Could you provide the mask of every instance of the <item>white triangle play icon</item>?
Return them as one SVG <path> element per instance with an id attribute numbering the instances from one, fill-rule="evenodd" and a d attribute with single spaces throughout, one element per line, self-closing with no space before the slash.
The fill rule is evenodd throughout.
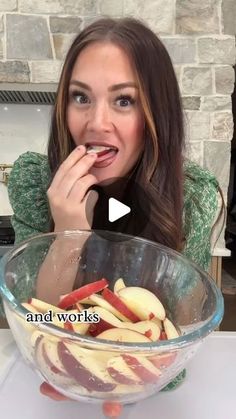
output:
<path id="1" fill-rule="evenodd" d="M 109 198 L 109 203 L 108 214 L 109 222 L 113 222 L 117 220 L 122 217 L 131 212 L 131 208 L 126 205 L 122 203 L 114 198 Z"/>

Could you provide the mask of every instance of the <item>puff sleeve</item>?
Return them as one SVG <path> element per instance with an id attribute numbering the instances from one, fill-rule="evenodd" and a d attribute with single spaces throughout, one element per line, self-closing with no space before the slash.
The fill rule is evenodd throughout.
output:
<path id="1" fill-rule="evenodd" d="M 11 220 L 15 233 L 15 244 L 16 244 L 36 234 L 49 232 L 50 211 L 46 193 L 49 185 L 50 178 L 50 174 L 47 156 L 32 152 L 26 152 L 19 157 L 15 162 L 9 177 L 8 190 L 9 199 L 14 213 Z"/>
<path id="2" fill-rule="evenodd" d="M 219 198 L 219 185 L 217 179 L 207 170 L 201 168 L 196 164 L 192 162 L 187 162 L 185 166 L 184 202 L 184 228 L 186 240 L 186 244 L 183 253 L 186 256 L 205 270 L 208 270 L 211 256 L 211 231 L 216 218 Z"/>

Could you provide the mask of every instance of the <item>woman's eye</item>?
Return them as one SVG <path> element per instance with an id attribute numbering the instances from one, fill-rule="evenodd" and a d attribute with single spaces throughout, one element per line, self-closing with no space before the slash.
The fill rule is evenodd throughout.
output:
<path id="1" fill-rule="evenodd" d="M 72 92 L 71 95 L 74 101 L 79 104 L 85 104 L 89 103 L 89 99 L 86 94 L 85 94 L 81 92 Z"/>
<path id="2" fill-rule="evenodd" d="M 134 99 L 130 96 L 124 95 L 121 96 L 119 96 L 116 100 L 116 101 L 120 107 L 127 107 L 135 103 Z"/>

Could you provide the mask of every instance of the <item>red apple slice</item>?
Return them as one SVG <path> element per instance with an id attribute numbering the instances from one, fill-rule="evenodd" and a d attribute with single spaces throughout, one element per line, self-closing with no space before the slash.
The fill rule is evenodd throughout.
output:
<path id="1" fill-rule="evenodd" d="M 158 355 L 153 356 L 148 358 L 156 367 L 160 369 L 164 369 L 171 365 L 174 361 L 176 357 L 177 353 L 175 352 L 169 352 L 171 353 L 166 353 Z"/>
<path id="2" fill-rule="evenodd" d="M 58 327 L 75 332 L 79 334 L 84 335 L 86 334 L 89 328 L 90 324 L 88 323 L 84 323 L 70 322 L 68 321 L 64 322 L 60 321 L 57 317 L 53 317 L 53 324 Z"/>
<path id="3" fill-rule="evenodd" d="M 104 289 L 102 293 L 103 298 L 109 303 L 118 311 L 131 321 L 135 323 L 136 322 L 140 321 L 140 318 L 133 312 L 127 306 L 119 297 L 110 290 L 107 288 L 108 289 Z"/>
<path id="4" fill-rule="evenodd" d="M 142 321 L 135 323 L 133 323 L 123 322 L 121 327 L 124 328 L 131 330 L 133 330 L 145 335 L 153 341 L 157 341 L 159 339 L 161 331 L 160 330 L 157 324 L 149 320 L 145 320 L 147 321 Z"/>
<path id="5" fill-rule="evenodd" d="M 68 376 L 68 375 L 65 369 L 58 356 L 57 348 L 58 344 L 58 342 L 54 342 L 50 340 L 46 339 L 44 339 L 42 346 L 42 355 L 45 361 L 50 368 L 52 372 L 66 376 Z"/>
<path id="6" fill-rule="evenodd" d="M 75 290 L 68 294 L 63 298 L 61 300 L 59 303 L 58 307 L 64 309 L 68 308 L 68 307 L 72 306 L 78 302 L 80 302 L 85 298 L 89 297 L 94 293 L 96 293 L 103 290 L 103 289 L 109 285 L 107 280 L 105 279 L 101 279 L 101 280 L 85 285 Z"/>
<path id="7" fill-rule="evenodd" d="M 128 366 L 127 364 L 122 357 L 123 356 L 117 356 L 110 359 L 109 360 L 107 364 L 107 369 L 109 373 L 114 380 L 120 384 L 133 385 L 142 384 L 142 382 L 133 372 Z"/>
<path id="8" fill-rule="evenodd" d="M 110 312 L 104 308 L 98 306 L 94 306 L 93 309 L 95 313 L 99 315 L 100 319 L 100 321 L 89 326 L 89 333 L 94 337 L 106 330 L 116 327 L 122 327 L 123 322 L 122 322 Z"/>
<path id="9" fill-rule="evenodd" d="M 70 377 L 68 375 L 65 371 L 61 370 L 51 362 L 50 358 L 49 358 L 44 346 L 47 340 L 46 335 L 40 334 L 39 332 L 35 332 L 33 340 L 35 341 L 34 350 L 35 348 L 35 356 L 34 354 L 35 363 L 39 370 L 46 380 L 57 385 L 66 386 L 73 384 L 76 382 Z"/>
<path id="10" fill-rule="evenodd" d="M 98 339 L 104 339 L 119 342 L 137 342 L 150 343 L 151 339 L 140 333 L 139 332 L 127 329 L 119 328 L 114 328 L 105 331 L 95 337 Z"/>
<path id="11" fill-rule="evenodd" d="M 93 302 L 94 304 L 104 308 L 113 314 L 119 319 L 122 321 L 130 322 L 129 321 L 129 319 L 122 314 L 117 310 L 100 295 L 98 294 L 94 294 L 89 297 L 93 300 Z"/>
<path id="12" fill-rule="evenodd" d="M 147 359 L 141 356 L 137 355 L 122 354 L 123 359 L 124 359 L 127 364 L 138 377 L 144 382 L 149 383 L 153 383 L 157 382 L 161 374 L 160 370 L 154 366 L 154 364 Z"/>
<path id="13" fill-rule="evenodd" d="M 123 302 L 127 305 L 129 309 L 133 312 L 142 320 L 150 320 L 155 317 L 159 318 L 160 320 L 164 320 L 165 316 L 166 316 L 164 307 L 160 301 L 153 293 L 148 290 L 144 288 L 138 287 L 127 287 L 119 290 L 119 296 Z"/>
<path id="14" fill-rule="evenodd" d="M 117 294 L 121 289 L 126 287 L 124 282 L 122 278 L 120 278 L 117 280 L 116 281 L 114 285 L 114 293 Z"/>
<path id="15" fill-rule="evenodd" d="M 63 342 L 58 342 L 58 351 L 59 357 L 65 368 L 68 374 L 74 378 L 78 383 L 90 391 L 109 392 L 115 389 L 116 385 L 104 367 L 103 363 L 89 355 L 90 351 L 79 347 L 79 346 L 71 343 Z"/>

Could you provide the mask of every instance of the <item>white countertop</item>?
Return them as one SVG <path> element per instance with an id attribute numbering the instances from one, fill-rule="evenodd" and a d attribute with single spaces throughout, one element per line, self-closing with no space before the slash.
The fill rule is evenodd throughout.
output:
<path id="1" fill-rule="evenodd" d="M 214 332 L 205 340 L 195 356 L 189 363 L 187 367 L 187 376 L 183 384 L 177 389 L 173 391 L 160 393 L 150 398 L 131 406 L 126 406 L 120 419 L 236 419 L 236 332 Z M 0 378 L 3 377 L 0 381 L 0 409 L 4 414 L 4 418 L 11 419 L 17 419 L 22 417 L 26 419 L 96 419 L 104 419 L 101 408 L 96 406 L 69 401 L 57 402 L 41 395 L 38 390 L 41 380 L 29 367 L 25 365 L 19 353 L 15 349 L 9 330 L 0 330 Z"/>

